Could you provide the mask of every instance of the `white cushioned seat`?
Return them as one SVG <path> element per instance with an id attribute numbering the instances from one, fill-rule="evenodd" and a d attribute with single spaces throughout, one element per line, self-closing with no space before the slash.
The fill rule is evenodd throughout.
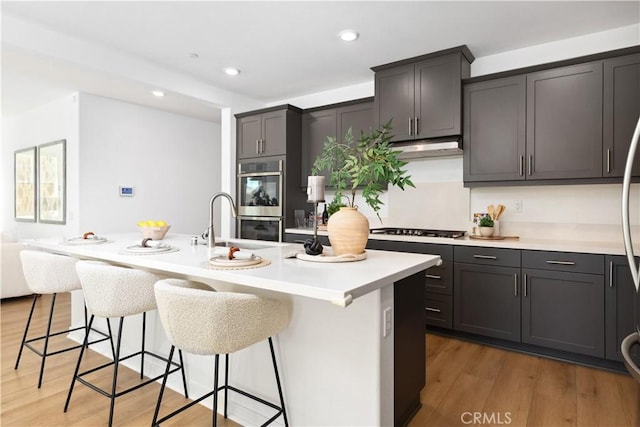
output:
<path id="1" fill-rule="evenodd" d="M 271 337 L 286 328 L 290 318 L 290 312 L 287 306 L 279 301 L 250 294 L 211 291 L 196 289 L 187 281 L 176 279 L 166 279 L 156 282 L 155 293 L 158 310 L 163 327 L 173 346 L 191 353 L 201 355 L 215 355 L 214 390 L 194 402 L 198 402 L 212 395 L 214 396 L 213 424 L 216 425 L 217 401 L 217 392 L 232 390 L 265 404 L 279 411 L 265 425 L 269 424 L 282 414 L 285 426 L 288 425 L 282 391 Z M 229 385 L 225 369 L 225 385 L 218 388 L 218 360 L 220 353 L 225 355 L 228 368 L 229 354 L 264 340 L 268 340 L 280 399 L 280 407 Z M 158 420 L 158 415 L 166 382 L 165 376 L 161 390 L 152 425 L 156 426 L 191 406 L 193 403 L 185 406 Z M 224 416 L 227 417 L 227 408 L 225 403 Z"/>
<path id="2" fill-rule="evenodd" d="M 42 384 L 45 364 L 47 357 L 82 347 L 75 344 L 49 352 L 49 339 L 54 336 L 65 334 L 82 329 L 87 336 L 86 313 L 85 311 L 85 326 L 67 329 L 52 333 L 51 328 L 57 294 L 81 289 L 81 284 L 75 270 L 77 258 L 33 250 L 22 250 L 19 254 L 24 277 L 29 288 L 34 294 L 32 306 L 27 320 L 23 337 L 14 368 L 18 369 L 23 349 L 27 347 L 41 357 L 41 364 L 38 383 L 38 389 Z M 31 321 L 37 303 L 38 295 L 51 295 L 51 303 L 48 323 L 44 335 L 28 339 L 28 335 Z M 44 340 L 44 346 L 42 351 L 30 343 Z M 91 344 L 109 339 L 107 335 L 95 330 L 103 337 L 87 344 Z"/>
<path id="3" fill-rule="evenodd" d="M 120 322 L 116 344 L 113 350 L 113 362 L 108 363 L 83 372 L 79 372 L 86 344 L 81 350 L 74 375 L 65 404 L 64 411 L 68 409 L 74 386 L 76 381 L 84 384 L 110 398 L 110 405 L 108 425 L 113 425 L 115 398 L 157 381 L 165 375 L 160 375 L 150 378 L 144 379 L 144 365 L 145 357 L 149 356 L 166 362 L 174 368 L 169 373 L 181 371 L 185 397 L 188 397 L 185 375 L 183 365 L 182 353 L 179 351 L 180 363 L 172 362 L 171 357 L 167 358 L 145 350 L 145 336 L 146 312 L 156 309 L 154 290 L 155 283 L 165 277 L 145 271 L 113 265 L 100 261 L 79 261 L 76 265 L 76 270 L 80 280 L 87 306 L 92 314 L 88 324 L 91 325 L 95 316 L 107 318 L 119 318 Z M 121 356 L 121 343 L 124 318 L 130 316 L 142 313 L 142 336 L 141 351 L 125 356 Z M 118 368 L 120 361 L 130 358 L 140 356 L 140 382 L 124 390 L 117 391 Z M 111 390 L 104 390 L 86 380 L 82 376 L 113 365 L 113 378 Z"/>

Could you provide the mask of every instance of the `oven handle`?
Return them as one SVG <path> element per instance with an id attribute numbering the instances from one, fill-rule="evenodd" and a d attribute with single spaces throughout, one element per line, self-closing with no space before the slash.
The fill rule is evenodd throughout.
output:
<path id="1" fill-rule="evenodd" d="M 238 176 L 240 178 L 249 177 L 270 176 L 280 176 L 283 174 L 281 170 L 276 172 L 261 172 L 243 173 L 239 173 Z"/>

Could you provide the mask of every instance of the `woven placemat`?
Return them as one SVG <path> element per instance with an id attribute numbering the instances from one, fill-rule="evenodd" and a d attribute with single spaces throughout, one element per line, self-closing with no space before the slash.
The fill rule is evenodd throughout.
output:
<path id="1" fill-rule="evenodd" d="M 255 264 L 246 266 L 215 266 L 209 263 L 210 262 L 205 262 L 201 263 L 201 267 L 208 269 L 215 270 L 231 270 L 250 269 L 259 268 L 267 266 L 271 264 L 271 261 L 263 258 L 260 263 Z"/>

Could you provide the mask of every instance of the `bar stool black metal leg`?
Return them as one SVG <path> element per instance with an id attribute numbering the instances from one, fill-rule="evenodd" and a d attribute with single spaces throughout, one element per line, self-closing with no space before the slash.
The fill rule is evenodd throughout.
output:
<path id="1" fill-rule="evenodd" d="M 227 413 L 228 391 L 228 382 L 229 360 L 229 353 L 225 354 L 225 379 L 224 400 L 225 398 L 224 405 L 224 418 L 227 419 Z"/>
<path id="2" fill-rule="evenodd" d="M 217 417 L 218 395 L 218 376 L 219 360 L 219 356 L 217 353 L 215 356 L 214 380 L 213 406 L 213 427 L 217 427 Z"/>
<path id="3" fill-rule="evenodd" d="M 141 356 L 141 357 L 140 379 L 143 379 L 144 375 L 145 343 L 146 321 L 146 312 L 142 312 L 142 335 Z"/>
<path id="4" fill-rule="evenodd" d="M 72 379 L 71 386 L 70 384 L 69 392 L 65 404 L 64 408 L 64 412 L 67 412 L 71 397 L 79 370 L 84 353 L 84 352 L 88 345 L 88 335 L 85 334 L 85 338 L 82 346 L 80 352 L 74 373 Z M 94 319 L 94 315 L 92 314 L 89 320 L 88 327 L 90 329 L 93 323 Z"/>
<path id="5" fill-rule="evenodd" d="M 114 370 L 112 386 L 112 391 L 110 397 L 110 405 L 108 425 L 110 427 L 112 426 L 113 417 L 117 387 L 117 379 L 118 373 L 119 359 L 121 347 L 121 342 L 123 326 L 124 317 L 120 317 L 119 327 L 116 345 L 116 352 L 114 362 Z"/>
<path id="6" fill-rule="evenodd" d="M 33 300 L 28 319 L 26 325 L 21 344 L 17 358 L 14 368 L 14 370 L 18 368 L 21 357 L 22 352 L 25 345 L 26 340 L 28 332 L 32 318 L 33 313 L 37 302 L 38 294 L 34 294 Z"/>
<path id="7" fill-rule="evenodd" d="M 156 427 L 157 423 L 158 416 L 161 405 L 162 399 L 170 369 L 175 346 L 172 345 L 170 351 L 162 383 L 161 388 L 156 406 L 152 423 L 152 427 Z M 182 362 L 182 356 L 180 356 L 181 360 Z M 178 351 L 181 353 L 181 350 Z"/>
<path id="8" fill-rule="evenodd" d="M 110 344 L 112 352 L 113 359 L 115 360 L 115 349 L 113 340 L 112 327 L 111 329 L 110 319 L 106 317 L 106 321 L 109 335 L 110 340 Z"/>
<path id="9" fill-rule="evenodd" d="M 185 398 L 189 399 L 188 398 L 188 393 L 186 377 L 182 352 L 179 348 L 178 351 L 180 363 L 180 366 L 183 384 L 183 387 Z M 171 361 L 172 359 L 172 352 L 168 360 Z"/>
<path id="10" fill-rule="evenodd" d="M 278 372 L 275 354 L 271 336 L 268 339 L 274 370 L 278 391 L 281 404 L 282 411 L 285 427 L 288 427 L 288 422 L 283 395 L 281 384 Z"/>
<path id="11" fill-rule="evenodd" d="M 45 364 L 47 355 L 49 339 L 55 304 L 57 294 L 53 292 L 51 303 L 49 316 L 45 338 L 43 352 L 41 356 L 41 364 L 38 382 L 38 388 L 41 388 Z"/>

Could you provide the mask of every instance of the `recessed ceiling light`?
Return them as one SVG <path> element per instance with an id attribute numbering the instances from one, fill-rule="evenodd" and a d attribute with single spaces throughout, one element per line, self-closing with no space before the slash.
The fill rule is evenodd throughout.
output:
<path id="1" fill-rule="evenodd" d="M 150 92 L 157 97 L 164 97 L 165 95 L 166 94 L 162 91 L 158 90 L 154 90 Z"/>
<path id="2" fill-rule="evenodd" d="M 236 68 L 230 67 L 228 67 L 224 69 L 225 73 L 230 76 L 237 76 L 240 72 L 240 70 Z"/>
<path id="3" fill-rule="evenodd" d="M 196 59 L 200 58 L 198 57 L 200 56 L 196 53 L 190 53 L 189 56 L 189 58 Z"/>
<path id="4" fill-rule="evenodd" d="M 354 41 L 359 38 L 359 33 L 354 30 L 348 29 L 342 31 L 338 34 L 341 40 L 346 41 Z"/>

